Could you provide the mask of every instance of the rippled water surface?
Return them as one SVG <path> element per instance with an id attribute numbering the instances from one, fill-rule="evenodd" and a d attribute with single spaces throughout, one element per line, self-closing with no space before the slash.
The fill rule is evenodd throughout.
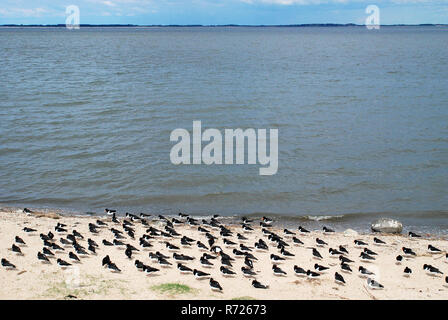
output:
<path id="1" fill-rule="evenodd" d="M 0 203 L 101 212 L 105 206 L 125 211 L 213 213 L 225 214 L 275 213 L 289 216 L 384 212 L 393 215 L 418 211 L 426 223 L 448 229 L 448 155 L 448 29 L 438 27 L 385 27 L 376 32 L 359 27 L 330 28 L 82 28 L 78 31 L 69 31 L 62 28 L 0 28 L 0 35 Z M 279 170 L 275 176 L 259 176 L 259 165 L 173 165 L 170 161 L 170 132 L 176 128 L 192 129 L 192 120 L 201 120 L 203 128 L 279 128 Z"/>

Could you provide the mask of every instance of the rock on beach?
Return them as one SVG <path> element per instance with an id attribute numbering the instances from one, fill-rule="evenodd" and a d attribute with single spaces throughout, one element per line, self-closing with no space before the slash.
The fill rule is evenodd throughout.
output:
<path id="1" fill-rule="evenodd" d="M 387 233 L 401 233 L 403 228 L 403 226 L 401 222 L 393 219 L 386 218 L 382 218 L 378 220 L 377 220 L 371 224 L 371 227 L 372 231 L 376 232 Z"/>

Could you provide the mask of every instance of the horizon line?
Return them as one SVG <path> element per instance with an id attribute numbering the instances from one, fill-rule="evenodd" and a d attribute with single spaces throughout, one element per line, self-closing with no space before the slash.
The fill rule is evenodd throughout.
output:
<path id="1" fill-rule="evenodd" d="M 253 24 L 255 25 L 247 24 L 155 24 L 149 25 L 127 24 L 79 24 L 80 27 L 332 27 L 336 26 L 341 27 L 357 26 L 358 27 L 366 27 L 366 24 L 344 23 L 307 23 L 305 24 Z M 0 27 L 66 27 L 66 24 L 2 24 Z M 380 24 L 379 27 L 402 26 L 448 26 L 448 24 L 428 23 L 422 23 L 420 24 Z"/>

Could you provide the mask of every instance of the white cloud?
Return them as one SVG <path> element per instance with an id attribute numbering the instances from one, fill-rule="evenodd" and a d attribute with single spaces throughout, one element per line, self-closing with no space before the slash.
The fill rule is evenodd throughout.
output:
<path id="1" fill-rule="evenodd" d="M 252 4 L 267 4 L 284 6 L 295 5 L 310 5 L 327 4 L 331 3 L 335 4 L 342 3 L 340 4 L 353 3 L 373 3 L 382 4 L 386 3 L 397 4 L 418 4 L 424 3 L 439 4 L 448 3 L 448 0 L 238 0 L 241 2 Z"/>
<path id="2" fill-rule="evenodd" d="M 46 9 L 42 8 L 0 8 L 0 15 L 4 17 L 13 17 L 17 16 L 28 17 L 40 17 L 46 14 L 50 13 L 50 11 Z"/>
<path id="3" fill-rule="evenodd" d="M 413 4 L 430 3 L 447 3 L 448 1 L 448 0 L 441 0 L 437 1 L 431 0 L 391 0 L 392 3 L 399 4 Z"/>
<path id="4" fill-rule="evenodd" d="M 99 3 L 110 6 L 116 6 L 122 4 L 148 4 L 154 2 L 151 0 L 85 0 L 88 2 L 95 3 Z"/>
<path id="5" fill-rule="evenodd" d="M 298 5 L 315 5 L 329 3 L 342 3 L 353 2 L 368 1 L 366 0 L 241 0 L 239 1 L 244 2 L 250 4 L 264 4 L 279 5 L 283 6 Z"/>
<path id="6" fill-rule="evenodd" d="M 111 1 L 102 1 L 101 3 L 107 6 L 116 6 L 116 4 Z"/>

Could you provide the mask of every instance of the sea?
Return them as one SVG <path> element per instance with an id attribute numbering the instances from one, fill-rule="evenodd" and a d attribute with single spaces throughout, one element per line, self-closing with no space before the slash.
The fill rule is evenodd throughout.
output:
<path id="1" fill-rule="evenodd" d="M 398 219 L 409 230 L 446 234 L 448 228 L 448 26 L 382 26 L 378 31 L 359 26 L 332 27 L 82 27 L 77 31 L 61 27 L 1 27 L 0 33 L 0 206 L 58 209 L 67 214 L 104 214 L 104 208 L 117 209 L 120 214 L 145 212 L 150 214 L 176 215 L 180 212 L 207 218 L 214 214 L 232 218 L 269 216 L 286 225 L 302 225 L 317 229 L 325 225 L 341 230 L 348 228 L 367 232 L 372 221 L 382 217 Z M 192 132 L 193 121 L 201 121 L 202 129 L 278 129 L 278 172 L 273 175 L 259 175 L 260 164 L 173 164 L 169 154 L 176 142 L 170 141 L 172 130 L 182 128 Z"/>

